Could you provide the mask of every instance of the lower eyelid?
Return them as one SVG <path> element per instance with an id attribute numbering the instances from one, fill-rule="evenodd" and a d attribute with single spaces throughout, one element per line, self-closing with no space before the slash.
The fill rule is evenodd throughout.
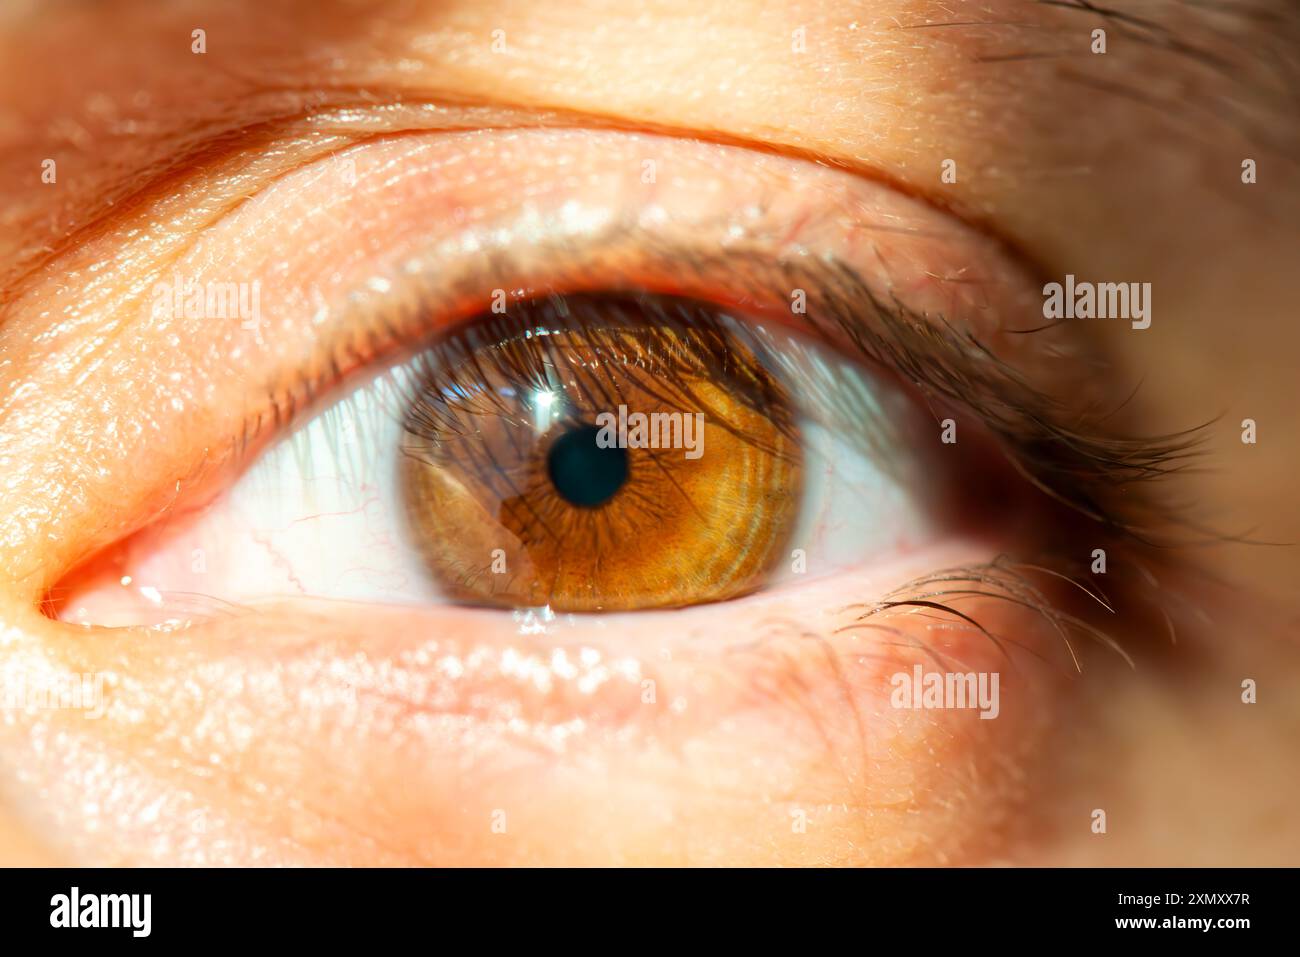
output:
<path id="1" fill-rule="evenodd" d="M 592 782 L 582 769 L 603 764 L 624 789 L 675 781 L 652 801 L 672 816 L 661 850 L 694 832 L 702 847 L 714 845 L 698 820 L 706 807 L 744 808 L 752 817 L 743 857 L 790 832 L 791 812 L 806 813 L 822 838 L 784 848 L 790 863 L 823 853 L 831 833 L 845 863 L 964 862 L 1004 840 L 1036 750 L 1064 710 L 1060 638 L 1039 614 L 996 598 L 953 603 L 995 634 L 1016 639 L 999 646 L 963 620 L 921 608 L 899 609 L 863 621 L 851 598 L 867 602 L 941 566 L 979 564 L 987 549 L 960 544 L 896 567 L 735 602 L 674 612 L 551 621 L 543 630 L 498 613 L 451 609 L 407 612 L 308 602 L 254 610 L 177 631 L 100 632 L 94 642 L 63 642 L 62 665 L 72 671 L 112 675 L 107 714 L 93 729 L 106 741 L 148 736 L 155 755 L 134 771 L 159 780 L 123 782 L 99 809 L 107 819 L 132 819 L 115 801 L 132 800 L 159 783 L 175 788 L 177 769 L 212 762 L 275 793 L 294 794 L 306 808 L 328 805 L 341 819 L 363 821 L 362 830 L 320 844 L 300 818 L 301 843 L 281 852 L 295 862 L 455 863 L 492 852 L 472 838 L 496 808 L 509 807 L 516 849 L 536 838 L 518 802 L 525 779 L 530 807 L 561 803 Z M 997 718 L 984 721 L 977 710 L 894 707 L 890 678 L 919 666 L 927 672 L 953 668 L 1001 674 Z M 55 790 L 85 786 L 92 764 L 65 770 Z M 438 842 L 452 833 L 466 838 L 459 850 Z M 69 821 L 65 833 L 79 834 L 87 821 Z M 140 842 L 129 854 L 147 854 L 152 842 Z"/>

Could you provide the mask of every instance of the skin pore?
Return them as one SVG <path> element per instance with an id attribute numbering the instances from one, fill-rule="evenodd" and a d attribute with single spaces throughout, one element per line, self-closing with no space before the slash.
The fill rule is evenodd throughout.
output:
<path id="1" fill-rule="evenodd" d="M 1294 864 L 1300 831 L 1289 809 L 1297 780 L 1296 549 L 1300 526 L 1294 500 L 1294 326 L 1287 280 L 1296 257 L 1295 17 L 1278 2 L 1220 9 L 1184 2 L 1120 3 L 1108 15 L 1071 4 L 897 0 L 800 4 L 433 2 L 152 2 L 10 4 L 0 16 L 0 661 L 6 680 L 105 673 L 114 703 L 105 719 L 8 709 L 0 722 L 0 861 L 7 863 L 827 863 Z M 821 195 L 802 165 L 908 199 L 893 215 L 960 229 L 975 283 L 995 274 L 1152 283 L 1152 327 L 1097 320 L 1021 347 L 1016 367 L 1051 390 L 1033 363 L 1086 355 L 1097 373 L 1087 394 L 1121 434 L 1155 435 L 1203 426 L 1201 466 L 1166 477 L 1157 494 L 1185 515 L 1159 532 L 1194 544 L 1114 566 L 1114 589 L 1143 591 L 1150 603 L 1107 624 L 1136 664 L 1096 649 L 1075 677 L 1043 617 L 991 599 L 961 609 L 1023 646 L 998 720 L 886 710 L 880 677 L 923 660 L 914 648 L 800 640 L 777 625 L 825 610 L 815 630 L 842 627 L 844 589 L 866 604 L 939 569 L 977 565 L 1016 547 L 1023 528 L 875 564 L 844 582 L 676 613 L 680 620 L 639 615 L 557 636 L 560 649 L 594 648 L 594 660 L 557 656 L 542 635 L 521 643 L 515 622 L 461 609 L 336 608 L 304 601 L 175 631 L 83 630 L 38 614 L 40 597 L 81 559 L 150 523 L 196 475 L 213 491 L 230 477 L 199 466 L 257 397 L 352 320 L 305 328 L 312 288 L 333 304 L 448 209 L 507 209 L 529 176 L 544 187 L 597 164 L 559 130 L 666 138 L 629 148 L 690 170 L 681 192 L 709 179 L 703 149 L 744 150 L 721 163 L 742 206 L 750 185 L 780 180 L 786 196 Z M 181 263 L 282 281 L 265 342 L 144 321 L 139 302 Z M 899 611 L 889 625 L 977 670 L 1001 668 L 993 646 Z M 1097 542 L 1053 511 L 1054 547 L 1085 561 Z M 358 188 L 325 190 L 321 163 L 352 155 Z M 458 167 L 447 136 L 479 130 L 480 167 Z M 495 131 L 529 130 L 536 148 L 514 151 Z M 571 188 L 588 199 L 616 181 L 589 178 Z M 720 651 L 721 635 L 771 638 Z M 1241 703 L 1245 678 L 1259 681 L 1259 703 Z M 929 269 L 965 281 L 951 256 Z M 1093 30 L 1106 30 L 1107 53 L 1092 53 Z M 1255 444 L 1241 442 L 1244 418 L 1259 426 Z M 1257 161 L 1258 182 L 1241 182 L 1246 158 Z M 640 707 L 650 679 L 663 706 Z M 1107 834 L 1091 830 L 1096 808 L 1107 811 Z M 192 53 L 192 30 L 205 30 L 206 53 Z M 57 182 L 41 182 L 43 160 L 55 160 Z M 428 662 L 456 661 L 455 679 Z"/>

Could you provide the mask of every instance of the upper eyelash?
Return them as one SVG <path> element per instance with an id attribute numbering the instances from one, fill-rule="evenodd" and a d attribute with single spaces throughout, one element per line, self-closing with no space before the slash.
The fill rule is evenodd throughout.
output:
<path id="1" fill-rule="evenodd" d="M 550 389 L 554 374 L 570 381 L 591 408 L 616 408 L 627 384 L 664 400 L 665 404 L 701 409 L 720 427 L 733 431 L 731 424 L 696 393 L 689 380 L 703 376 L 726 376 L 734 399 L 762 415 L 786 437 L 796 432 L 793 402 L 784 383 L 770 373 L 755 342 L 740 339 L 721 312 L 706 302 L 675 297 L 616 293 L 551 296 L 518 304 L 508 315 L 493 315 L 444 337 L 415 358 L 416 394 L 407 396 L 406 431 L 423 435 L 472 432 L 476 425 L 463 419 L 487 413 L 517 419 L 520 405 L 480 386 L 488 372 L 497 372 L 522 389 Z M 604 376 L 601 370 L 587 368 L 566 349 L 565 336 L 580 334 L 587 347 L 625 361 L 624 349 L 636 348 L 638 364 L 621 363 L 619 377 Z M 739 436 L 750 443 L 761 442 L 756 436 Z"/>
<path id="2" fill-rule="evenodd" d="M 1205 425 L 1166 435 L 1131 437 L 1114 434 L 1032 386 L 1021 374 L 982 345 L 972 332 L 960 332 L 944 318 L 920 315 L 896 299 L 885 303 L 852 268 L 837 260 L 810 265 L 786 264 L 782 269 L 792 287 L 806 281 L 819 293 L 821 309 L 809 308 L 809 323 L 831 340 L 837 331 L 848 337 L 864 358 L 887 367 L 925 393 L 969 410 L 1000 439 L 1012 465 L 1032 484 L 1062 504 L 1108 530 L 1148 543 L 1155 518 L 1183 520 L 1172 508 L 1144 495 L 1123 514 L 1112 503 L 1116 486 L 1143 484 L 1168 476 L 1202 453 Z"/>
<path id="3" fill-rule="evenodd" d="M 612 249 L 630 243 L 645 262 L 662 266 L 668 275 L 689 275 L 693 284 L 707 289 L 712 275 L 746 283 L 757 301 L 788 302 L 789 289 L 808 290 L 808 313 L 792 325 L 844 352 L 846 343 L 858 357 L 910 383 L 931 401 L 970 412 L 998 439 L 1011 465 L 1032 485 L 1105 531 L 1150 544 L 1161 526 L 1195 527 L 1183 506 L 1160 501 L 1148 491 L 1150 484 L 1184 468 L 1202 452 L 1205 424 L 1170 434 L 1125 437 L 1104 426 L 1105 416 L 1074 409 L 1035 388 L 1016 369 L 993 354 L 972 333 L 959 331 L 946 317 L 918 314 L 896 299 L 883 300 L 851 265 L 836 258 L 782 258 L 756 246 L 734 245 L 724 250 L 705 253 L 656 239 L 627 219 L 614 222 L 596 242 Z M 384 352 L 417 354 L 430 346 L 428 307 L 419 301 L 400 316 L 370 316 L 334 354 L 316 378 L 297 381 L 271 395 L 269 406 L 235 443 L 236 454 L 249 447 L 263 425 L 286 423 L 327 389 L 337 386 L 344 370 L 365 365 Z M 589 280 L 591 267 L 557 241 L 551 253 L 552 288 L 563 289 L 567 280 Z M 604 293 L 632 297 L 656 294 L 613 267 Z M 486 260 L 478 287 L 508 286 L 509 256 Z M 1202 529 L 1208 539 L 1221 540 L 1223 536 Z M 463 329 L 482 313 L 457 324 Z"/>

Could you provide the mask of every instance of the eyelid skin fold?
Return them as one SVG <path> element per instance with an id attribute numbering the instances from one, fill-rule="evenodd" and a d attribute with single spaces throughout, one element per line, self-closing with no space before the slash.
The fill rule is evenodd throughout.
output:
<path id="1" fill-rule="evenodd" d="M 5 572 L 36 596 L 76 562 L 140 526 L 183 494 L 210 485 L 235 452 L 252 453 L 294 409 L 311 402 L 311 390 L 354 373 L 378 355 L 479 311 L 499 289 L 507 300 L 557 291 L 630 287 L 716 299 L 779 322 L 801 322 L 798 288 L 771 289 L 752 265 L 778 258 L 795 265 L 840 262 L 862 275 L 881 299 L 904 303 L 912 314 L 966 329 L 1026 373 L 1041 373 L 1035 338 L 1010 334 L 1037 300 L 1037 290 L 992 241 L 926 205 L 840 171 L 742 149 L 645 135 L 567 129 L 414 134 L 366 143 L 290 173 L 187 241 L 184 254 L 96 300 L 115 322 L 84 323 L 75 285 L 30 291 L 46 305 L 0 328 L 0 349 L 14 364 L 6 416 L 12 430 L 5 461 L 21 471 L 78 477 L 51 490 L 58 493 L 7 512 L 3 521 L 63 530 L 39 570 L 13 551 L 0 553 Z M 259 283 L 258 322 L 151 314 L 152 291 L 178 277 L 198 283 Z M 123 237 L 116 258 L 128 267 L 147 237 Z M 44 390 L 42 384 L 72 377 L 75 389 Z M 65 269 L 74 278 L 97 266 L 72 262 Z M 44 329 L 34 327 L 60 311 L 69 318 Z M 1068 349 L 1056 340 L 1054 370 Z M 112 443 L 95 441 L 102 428 L 112 429 Z M 805 289 L 812 313 L 818 290 Z"/>
<path id="2" fill-rule="evenodd" d="M 62 673 L 105 675 L 104 712 L 94 723 L 74 711 L 46 711 L 0 729 L 13 778 L 47 800 L 19 810 L 71 856 L 100 863 L 427 864 L 611 863 L 948 863 L 999 857 L 1030 825 L 1018 810 L 1032 765 L 1026 764 L 1055 719 L 1069 682 L 1039 655 L 1060 661 L 1049 623 L 990 592 L 961 606 L 975 621 L 1015 640 L 999 646 L 962 621 L 919 607 L 898 607 L 870 617 L 842 602 L 845 595 L 877 595 L 979 551 L 964 544 L 833 582 L 680 612 L 523 622 L 499 613 L 457 608 L 399 610 L 330 602 L 262 609 L 179 629 L 94 629 L 87 639 L 16 651 L 8 663 L 32 677 Z M 893 705 L 897 675 L 952 668 L 1000 676 L 1000 692 L 986 721 L 975 708 L 936 710 Z M 556 835 L 552 814 L 589 801 L 608 810 Z M 495 842 L 490 824 L 497 809 L 508 814 L 511 840 Z M 109 797 L 89 809 L 75 795 L 107 781 Z M 161 790 L 167 794 L 167 814 L 142 814 Z M 243 781 L 261 781 L 257 801 L 240 792 Z M 806 834 L 790 825 L 800 815 L 811 823 Z M 144 740 L 143 757 L 124 760 Z"/>

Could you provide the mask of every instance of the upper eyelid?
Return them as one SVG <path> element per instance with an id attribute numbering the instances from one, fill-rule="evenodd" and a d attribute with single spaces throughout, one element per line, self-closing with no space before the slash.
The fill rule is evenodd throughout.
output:
<path id="1" fill-rule="evenodd" d="M 799 209 L 811 203 L 828 203 L 834 198 L 835 208 L 827 215 L 811 220 L 826 229 L 845 228 L 846 223 L 859 224 L 868 210 L 875 210 L 879 218 L 888 225 L 912 225 L 919 228 L 926 226 L 944 232 L 951 230 L 953 235 L 949 250 L 949 259 L 975 265 L 976 275 L 989 281 L 991 288 L 1019 289 L 1022 283 L 1010 281 L 1012 267 L 1004 262 L 999 266 L 995 248 L 984 238 L 974 233 L 969 236 L 961 232 L 961 225 L 908 198 L 896 195 L 884 187 L 865 183 L 845 174 L 782 158 L 749 153 L 745 151 L 660 137 L 633 136 L 585 130 L 560 130 L 556 131 L 525 131 L 514 134 L 505 152 L 487 154 L 495 158 L 485 169 L 481 162 L 475 164 L 474 170 L 480 182 L 491 183 L 493 171 L 504 174 L 513 169 L 523 170 L 536 167 L 539 147 L 555 156 L 573 157 L 584 162 L 599 163 L 605 170 L 618 170 L 616 179 L 604 181 L 608 192 L 616 182 L 626 187 L 640 166 L 631 166 L 628 159 L 639 159 L 645 149 L 654 148 L 671 163 L 678 174 L 694 168 L 697 177 L 685 176 L 681 186 L 673 187 L 669 177 L 656 188 L 661 191 L 671 187 L 679 190 L 677 203 L 685 201 L 688 196 L 699 199 L 694 190 L 702 175 L 734 189 L 741 184 L 768 183 L 771 207 L 764 210 L 764 215 L 771 224 L 773 235 L 779 237 L 790 232 L 790 223 L 809 218 L 801 216 Z M 260 247 L 240 249 L 238 243 L 233 247 L 227 245 L 241 236 L 273 229 L 284 235 L 284 228 L 274 225 L 283 212 L 281 208 L 286 196 L 297 196 L 296 201 L 306 204 L 304 208 L 313 208 L 313 203 L 286 184 L 286 190 L 270 190 L 242 204 L 240 208 L 205 231 L 202 247 L 193 249 L 194 258 L 167 263 L 167 269 L 199 270 L 198 277 L 224 281 L 232 278 L 231 271 L 255 275 L 261 272 Z M 245 402 L 251 390 L 260 392 L 259 380 L 267 375 L 268 369 L 257 370 L 245 363 L 252 362 L 249 356 L 241 357 L 238 369 L 224 365 L 198 362 L 198 341 L 210 342 L 220 348 L 231 331 L 224 326 L 208 326 L 174 322 L 166 325 L 174 332 L 188 329 L 187 335 L 195 338 L 195 344 L 181 354 L 175 355 L 142 353 L 138 349 L 131 352 L 135 365 L 148 365 L 147 374 L 154 377 L 165 375 L 171 369 L 181 370 L 171 375 L 192 376 L 199 387 L 216 388 L 223 382 L 229 390 L 235 382 L 241 383 L 239 402 Z M 369 165 L 365 169 L 389 169 L 396 157 L 407 156 L 420 168 L 431 163 L 436 166 L 436 155 L 450 155 L 467 148 L 464 141 L 478 138 L 489 143 L 495 142 L 490 134 L 480 132 L 472 134 L 437 134 L 417 141 L 391 137 L 359 149 L 358 158 L 365 156 Z M 338 335 L 337 330 L 356 329 L 360 323 L 347 321 L 347 315 L 339 314 L 330 319 L 328 326 L 319 328 L 315 322 L 306 322 L 310 317 L 300 315 L 292 330 L 288 324 L 277 326 L 275 361 L 283 365 L 288 365 L 287 350 L 297 351 L 312 348 L 311 361 L 316 362 L 327 335 Z M 680 281 L 683 263 L 690 263 L 691 247 L 697 251 L 708 244 L 706 237 L 698 232 L 699 226 L 715 213 L 698 210 L 692 212 L 684 208 L 678 212 L 691 214 L 683 220 L 670 219 L 674 233 L 689 236 L 690 241 L 678 255 L 662 264 L 661 273 Z M 474 264 L 483 265 L 490 253 L 477 250 L 472 253 L 461 253 L 461 265 L 453 266 L 440 259 L 435 277 L 446 284 L 441 290 L 431 290 L 423 297 L 415 296 L 415 308 L 425 308 L 428 302 L 444 303 L 449 294 L 454 293 L 457 276 L 464 278 L 464 273 L 450 274 L 447 270 L 465 269 Z M 388 173 L 363 181 L 372 184 L 379 191 L 373 195 L 363 193 L 348 199 L 353 211 L 350 215 L 353 220 L 381 208 L 391 208 L 394 182 L 407 183 L 406 179 L 393 180 Z M 422 183 L 419 201 L 426 212 L 446 211 L 448 199 L 443 194 L 446 190 L 458 188 L 442 181 L 441 176 L 430 179 L 415 179 L 408 182 Z M 327 277 L 310 270 L 299 275 L 294 270 L 307 266 L 300 252 L 286 267 L 285 278 L 279 288 L 280 295 L 292 295 L 297 287 L 314 284 Z M 404 204 L 402 219 L 406 221 L 402 232 L 409 236 L 419 236 L 429 254 L 436 254 L 436 243 L 429 239 L 422 224 L 428 222 Z M 321 233 L 327 245 L 315 249 L 314 258 L 329 253 L 332 247 L 355 247 L 361 238 L 356 232 L 331 229 Z M 211 409 L 205 406 L 204 411 L 213 417 L 206 442 L 214 445 L 231 439 L 228 432 L 225 436 L 216 435 L 217 419 L 222 423 L 235 419 L 235 412 L 248 421 L 241 408 Z M 49 351 L 61 349 L 60 341 L 47 343 L 34 353 L 23 368 L 35 364 L 30 374 L 57 382 L 59 363 L 43 363 L 52 367 L 49 372 L 36 372 L 42 366 L 41 357 Z M 891 250 L 905 248 L 908 242 L 924 244 L 926 249 L 933 249 L 936 238 L 923 231 L 911 237 L 904 230 L 895 235 L 882 235 Z M 365 276 L 374 274 L 371 264 L 362 263 L 352 270 L 345 285 L 341 279 L 325 290 L 326 296 L 337 296 Z M 392 259 L 397 255 L 389 246 L 394 237 L 390 226 L 372 228 L 371 239 L 378 239 L 387 251 L 384 256 L 396 267 L 402 263 Z M 9 342 L 21 342 L 37 317 L 20 315 L 19 328 L 0 329 L 0 333 L 9 332 L 16 336 Z M 499 279 L 506 285 L 516 281 L 551 280 L 551 266 L 545 268 L 548 275 L 528 277 L 526 268 L 513 275 L 500 275 Z M 913 257 L 931 262 L 931 269 L 943 275 L 948 269 L 931 255 L 916 249 Z M 143 499 L 147 494 L 153 494 L 155 479 L 139 475 L 137 493 Z M 634 193 L 630 197 L 625 188 L 608 193 L 607 200 L 618 199 L 618 205 L 624 206 L 642 193 Z M 952 284 L 948 291 L 955 295 L 968 295 L 980 290 L 978 286 L 963 282 Z M 69 308 L 76 308 L 76 302 L 83 294 L 76 286 L 64 290 L 63 295 L 70 297 Z M 86 329 L 93 335 L 96 331 L 96 315 L 92 310 L 86 313 Z M 298 227 L 306 224 L 300 217 L 306 215 L 301 209 L 294 209 L 289 214 Z M 113 404 L 127 404 L 128 397 L 115 398 L 107 393 L 101 393 L 101 401 L 112 400 Z M 314 182 L 315 170 L 302 169 L 303 176 L 297 183 Z M 934 281 L 934 272 L 926 282 L 933 292 L 945 285 Z M 61 307 L 57 300 L 44 304 L 48 315 Z M 167 414 L 154 425 L 160 428 L 173 414 L 170 409 L 162 409 Z M 801 188 L 793 189 L 786 178 L 797 175 Z M 643 255 L 645 244 L 639 237 L 631 237 L 636 240 L 637 252 Z M 308 365 L 308 356 L 292 363 L 296 369 Z M 726 199 L 721 198 L 714 202 L 725 204 L 719 208 L 710 204 L 710 209 L 735 208 L 726 204 Z M 268 365 L 273 358 L 268 355 L 261 358 L 262 366 Z M 594 252 L 609 256 L 609 248 L 602 247 Z M 788 312 L 789 302 L 782 291 L 781 300 Z M 431 156 L 428 151 L 435 147 L 444 153 Z M 1033 337 L 1019 337 L 1018 345 L 1023 345 Z M 600 275 L 601 283 L 608 288 L 606 275 Z M 754 292 L 751 288 L 738 290 L 743 295 Z M 915 274 L 905 285 L 914 284 L 917 278 Z M 404 203 L 410 202 L 413 196 L 403 195 Z M 191 439 L 195 442 L 206 441 L 196 435 Z M 292 335 L 293 343 L 280 341 Z M 724 158 L 728 149 L 734 154 L 728 159 Z M 1027 295 L 1036 296 L 1037 290 L 1030 289 Z M 123 522 L 137 521 L 124 515 Z M 66 334 L 71 336 L 82 334 L 75 330 Z M 876 247 L 874 241 L 866 245 L 867 249 Z M 668 293 L 678 291 L 673 289 L 659 289 Z M 482 309 L 481 300 L 478 307 L 465 313 Z M 52 395 L 46 402 L 53 404 L 55 400 Z M 516 207 L 512 215 L 518 215 L 520 210 Z M 733 284 L 740 277 L 732 275 Z M 635 286 L 636 276 L 629 276 Z M 274 211 L 268 220 L 268 209 Z M 119 453 L 128 454 L 125 447 Z M 113 350 L 121 356 L 121 349 Z M 496 265 L 510 266 L 508 262 Z M 90 252 L 98 255 L 102 250 Z M 176 449 L 178 456 L 184 451 Z M 273 230 L 268 236 L 277 235 Z M 164 468 L 161 461 L 157 467 Z M 902 256 L 906 262 L 910 257 Z"/>
<path id="2" fill-rule="evenodd" d="M 312 90 L 292 93 L 303 100 L 297 108 L 267 113 L 251 123 L 238 117 L 194 140 L 179 134 L 175 140 L 190 143 L 182 153 L 170 157 L 162 168 L 143 168 L 122 176 L 98 193 L 84 196 L 79 226 L 41 247 L 32 259 L 11 264 L 2 272 L 7 297 L 0 301 L 0 314 L 67 251 L 77 249 L 90 238 L 112 232 L 131 214 L 147 216 L 157 201 L 170 198 L 201 174 L 246 177 L 246 189 L 226 203 L 227 212 L 307 164 L 383 138 L 439 131 L 516 130 L 546 128 L 643 133 L 693 140 L 815 163 L 885 186 L 931 206 L 997 243 L 1006 255 L 1038 280 L 1046 281 L 1052 274 L 1033 253 L 1001 230 L 990 216 L 969 214 L 936 190 L 892 176 L 871 165 L 822 151 L 727 134 L 714 130 L 644 122 L 579 110 L 529 107 L 434 90 L 378 102 L 364 90 L 331 89 L 323 95 Z M 253 160 L 266 155 L 285 155 L 286 161 L 252 178 L 246 176 Z"/>

